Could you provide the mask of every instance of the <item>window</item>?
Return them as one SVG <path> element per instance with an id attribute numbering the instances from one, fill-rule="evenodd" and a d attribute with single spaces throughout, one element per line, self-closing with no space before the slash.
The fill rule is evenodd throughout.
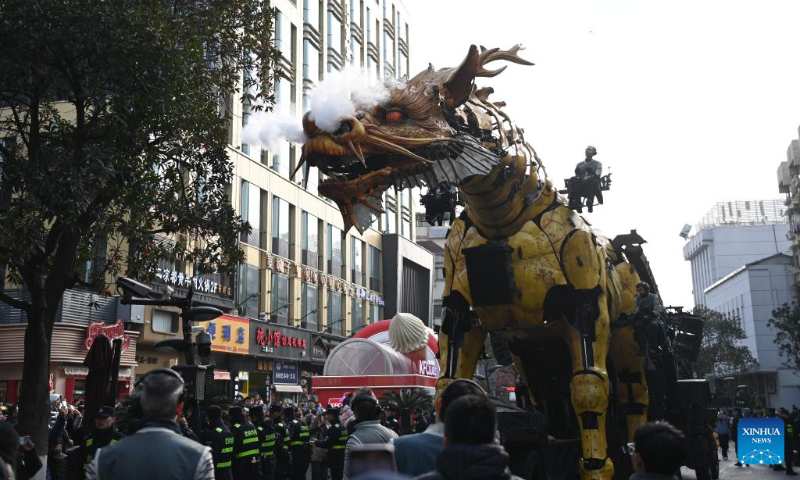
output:
<path id="1" fill-rule="evenodd" d="M 239 306 L 239 313 L 243 316 L 253 318 L 258 318 L 260 305 L 259 297 L 261 292 L 261 277 L 259 269 L 253 265 L 245 264 L 240 264 L 239 273 L 238 296 L 237 303 Z"/>
<path id="2" fill-rule="evenodd" d="M 342 276 L 341 268 L 343 263 L 342 242 L 342 231 L 332 225 L 328 225 L 328 249 L 327 253 L 328 261 L 328 273 L 335 276 L 340 277 Z"/>
<path id="3" fill-rule="evenodd" d="M 336 293 L 332 291 L 328 291 L 328 306 L 327 319 L 328 331 L 331 333 L 337 333 L 341 335 L 344 333 L 345 327 L 345 321 L 342 314 L 342 296 L 340 293 Z"/>
<path id="4" fill-rule="evenodd" d="M 341 23 L 329 10 L 328 14 L 327 37 L 327 43 L 328 47 L 333 49 L 338 52 L 340 52 L 342 48 Z"/>
<path id="5" fill-rule="evenodd" d="M 352 307 L 351 311 L 352 315 L 352 321 L 351 334 L 355 333 L 366 325 L 365 312 L 363 305 L 363 301 L 359 298 L 353 298 L 351 302 L 352 302 Z"/>
<path id="6" fill-rule="evenodd" d="M 382 310 L 380 306 L 376 304 L 371 304 L 369 308 L 370 314 L 370 323 L 374 323 L 382 320 Z"/>
<path id="7" fill-rule="evenodd" d="M 363 258 L 364 242 L 354 237 L 351 237 L 351 281 L 357 285 L 363 285 Z"/>
<path id="8" fill-rule="evenodd" d="M 9 137 L 5 138 L 0 138 L 0 147 L 7 149 L 5 150 L 10 150 L 13 143 L 13 138 Z M 5 156 L 2 149 L 0 149 L 0 183 L 2 182 L 2 178 L 3 168 Z"/>
<path id="9" fill-rule="evenodd" d="M 402 77 L 404 75 L 408 74 L 408 70 L 407 66 L 408 58 L 404 53 L 400 52 L 396 68 L 398 77 Z"/>
<path id="10" fill-rule="evenodd" d="M 292 62 L 294 62 L 294 38 L 293 33 L 296 29 L 287 16 L 280 12 L 278 12 L 275 21 L 275 46 L 282 53 L 283 57 Z"/>
<path id="11" fill-rule="evenodd" d="M 288 276 L 276 273 L 273 273 L 271 277 L 271 303 L 270 307 L 271 317 L 269 320 L 286 325 L 288 324 L 289 304 L 289 281 Z"/>
<path id="12" fill-rule="evenodd" d="M 354 24 L 360 26 L 361 24 L 361 11 L 363 4 L 360 0 L 350 0 L 349 4 L 350 10 L 350 21 Z"/>
<path id="13" fill-rule="evenodd" d="M 399 301 L 400 311 L 411 313 L 421 319 L 427 326 L 429 323 L 429 314 L 430 283 L 429 270 L 417 264 L 406 259 L 403 259 L 402 274 L 401 298 Z"/>
<path id="14" fill-rule="evenodd" d="M 274 112 L 286 116 L 294 116 L 294 110 L 293 89 L 291 81 L 284 77 L 279 77 L 275 85 L 275 94 L 276 102 Z M 290 174 L 290 166 L 292 162 L 293 150 L 287 140 L 279 140 L 276 152 L 272 150 L 273 160 L 272 169 L 285 178 L 288 178 Z"/>
<path id="15" fill-rule="evenodd" d="M 383 233 L 393 234 L 396 233 L 396 212 L 390 208 L 386 208 L 386 212 L 384 218 L 384 222 L 385 224 L 383 228 Z"/>
<path id="16" fill-rule="evenodd" d="M 410 239 L 411 237 L 411 224 L 410 220 L 407 219 L 405 215 L 402 217 L 401 224 L 401 235 L 405 237 Z"/>
<path id="17" fill-rule="evenodd" d="M 319 69 L 320 57 L 320 52 L 308 39 L 304 39 L 303 44 L 304 51 L 303 54 L 303 75 L 304 79 L 310 80 L 315 83 L 320 80 L 320 73 Z"/>
<path id="18" fill-rule="evenodd" d="M 371 11 L 368 7 L 366 10 L 366 42 L 376 43 L 373 35 L 378 33 L 375 31 L 374 33 L 373 28 Z"/>
<path id="19" fill-rule="evenodd" d="M 362 46 L 360 42 L 355 38 L 351 36 L 350 41 L 351 58 L 350 61 L 351 65 L 359 67 L 363 66 L 362 59 Z"/>
<path id="20" fill-rule="evenodd" d="M 242 233 L 240 239 L 243 242 L 256 247 L 262 248 L 262 213 L 261 204 L 262 191 L 258 187 L 243 180 L 241 190 L 241 217 L 251 225 L 251 234 Z"/>
<path id="21" fill-rule="evenodd" d="M 272 252 L 283 257 L 289 258 L 290 254 L 289 244 L 291 236 L 290 229 L 290 207 L 289 203 L 277 197 L 273 197 Z"/>
<path id="22" fill-rule="evenodd" d="M 301 325 L 301 327 L 316 331 L 319 329 L 318 320 L 318 291 L 316 287 L 303 282 L 302 287 Z"/>
<path id="23" fill-rule="evenodd" d="M 369 261 L 369 288 L 374 291 L 378 292 L 382 292 L 381 278 L 382 264 L 382 254 L 381 250 L 373 246 L 369 246 L 369 253 L 370 256 Z"/>
<path id="24" fill-rule="evenodd" d="M 318 31 L 320 30 L 319 26 L 320 4 L 319 0 L 304 0 L 303 5 L 303 18 L 304 22 L 310 24 L 314 29 Z"/>
<path id="25" fill-rule="evenodd" d="M 96 242 L 96 243 L 92 248 L 92 257 L 87 260 L 82 277 L 83 281 L 89 283 L 95 283 L 99 278 L 105 274 L 107 254 L 107 243 L 106 239 L 103 239 Z M 1 284 L 5 277 L 0 277 L 0 282 Z"/>
<path id="26" fill-rule="evenodd" d="M 177 334 L 179 329 L 179 316 L 177 312 L 174 312 L 154 309 L 152 313 L 152 328 L 154 332 L 169 334 Z"/>
<path id="27" fill-rule="evenodd" d="M 302 262 L 303 264 L 316 269 L 318 268 L 319 244 L 318 219 L 314 216 L 306 212 L 302 212 Z"/>

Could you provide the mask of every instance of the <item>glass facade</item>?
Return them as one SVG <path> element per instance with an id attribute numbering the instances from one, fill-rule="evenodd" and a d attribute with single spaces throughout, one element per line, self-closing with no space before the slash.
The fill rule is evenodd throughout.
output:
<path id="1" fill-rule="evenodd" d="M 258 318 L 260 301 L 261 287 L 261 278 L 260 271 L 257 267 L 247 264 L 240 264 L 239 273 L 237 305 L 239 305 L 239 313 L 244 316 L 251 318 Z"/>
<path id="2" fill-rule="evenodd" d="M 351 237 L 351 259 L 350 263 L 351 267 L 351 281 L 358 285 L 363 285 L 363 260 L 364 242 L 354 237 Z"/>
<path id="3" fill-rule="evenodd" d="M 303 282 L 302 287 L 302 299 L 300 321 L 300 326 L 303 328 L 307 328 L 315 331 L 319 329 L 318 318 L 319 318 L 318 311 L 318 292 L 317 287 Z"/>
<path id="4" fill-rule="evenodd" d="M 271 319 L 267 319 L 282 324 L 288 324 L 290 299 L 289 294 L 289 278 L 285 275 L 273 273 L 271 277 L 271 293 L 270 315 Z"/>
<path id="5" fill-rule="evenodd" d="M 316 269 L 318 268 L 319 250 L 319 222 L 316 217 L 306 212 L 302 212 L 302 262 L 303 264 Z"/>
<path id="6" fill-rule="evenodd" d="M 328 291 L 327 331 L 337 334 L 343 335 L 346 327 L 345 324 L 344 314 L 342 310 L 342 295 L 332 291 Z"/>
<path id="7" fill-rule="evenodd" d="M 378 292 L 382 292 L 382 284 L 381 280 L 382 276 L 382 251 L 374 246 L 369 246 L 369 288 L 374 291 Z"/>
<path id="8" fill-rule="evenodd" d="M 243 181 L 241 185 L 240 208 L 240 213 L 243 219 L 249 223 L 251 227 L 251 234 L 241 233 L 240 241 L 259 248 L 263 248 L 262 241 L 263 236 L 262 219 L 262 190 L 249 182 Z"/>
<path id="9" fill-rule="evenodd" d="M 328 246 L 327 250 L 328 266 L 327 272 L 332 275 L 342 277 L 343 254 L 342 249 L 342 231 L 332 225 L 328 225 L 328 230 L 327 234 L 328 238 Z"/>
<path id="10" fill-rule="evenodd" d="M 290 207 L 289 203 L 277 197 L 273 197 L 272 248 L 272 252 L 278 255 L 288 258 L 290 257 L 290 250 L 289 246 L 291 237 L 290 224 Z"/>
<path id="11" fill-rule="evenodd" d="M 351 334 L 355 333 L 366 325 L 365 312 L 362 299 L 357 298 L 353 298 L 351 301 L 351 309 L 352 321 Z"/>
<path id="12" fill-rule="evenodd" d="M 317 168 L 299 170 L 294 179 L 289 177 L 300 157 L 301 147 L 282 140 L 269 148 L 244 143 L 241 132 L 256 116 L 255 108 L 232 93 L 221 100 L 220 111 L 230 115 L 227 130 L 235 176 L 227 189 L 241 215 L 252 227 L 252 233 L 241 235 L 240 240 L 246 256 L 236 275 L 227 278 L 227 284 L 235 288 L 234 302 L 242 304 L 240 313 L 251 318 L 267 315 L 277 321 L 314 329 L 333 323 L 333 333 L 345 334 L 381 317 L 384 313 L 377 299 L 352 286 L 357 285 L 379 293 L 383 291 L 383 259 L 379 236 L 373 231 L 362 236 L 354 231 L 344 232 L 335 226 L 340 216 L 334 202 L 317 195 L 321 174 Z M 275 97 L 274 112 L 282 116 L 296 117 L 312 108 L 310 94 L 318 83 L 347 64 L 366 70 L 372 82 L 382 81 L 384 73 L 397 76 L 407 72 L 407 29 L 400 16 L 407 17 L 405 6 L 393 0 L 348 0 L 335 5 L 319 0 L 282 2 L 276 14 L 274 36 L 276 48 L 281 52 L 280 73 L 273 86 Z M 405 207 L 409 197 L 386 194 L 386 212 L 372 227 L 388 233 L 401 233 L 411 239 L 413 226 L 406 220 L 414 209 Z M 323 280 L 312 280 L 315 269 L 337 279 L 323 287 Z M 290 272 L 270 254 L 296 261 Z M 174 270 L 191 269 L 189 265 L 180 264 Z M 294 211 L 301 204 L 304 211 Z"/>

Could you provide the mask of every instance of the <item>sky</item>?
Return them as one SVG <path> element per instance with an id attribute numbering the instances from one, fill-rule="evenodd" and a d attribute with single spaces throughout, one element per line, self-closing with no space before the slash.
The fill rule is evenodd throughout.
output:
<path id="1" fill-rule="evenodd" d="M 507 70 L 493 79 L 479 78 L 476 85 L 495 87 L 491 100 L 507 102 L 506 112 L 519 125 L 545 165 L 549 177 L 560 188 L 582 158 L 586 145 L 594 145 L 606 172 L 613 172 L 611 190 L 605 193 L 605 204 L 584 217 L 608 238 L 635 229 L 647 242 L 645 249 L 665 304 L 693 307 L 690 265 L 681 252 L 686 241 L 678 236 L 684 224 L 695 224 L 717 201 L 779 199 L 776 172 L 792 139 L 797 139 L 800 110 L 800 1 L 659 1 L 637 0 L 549 1 L 403 0 L 410 13 L 411 74 L 426 68 L 430 61 L 436 69 L 459 65 L 471 44 L 504 48 L 520 43 L 527 48 L 519 54 L 536 66 L 509 65 Z"/>

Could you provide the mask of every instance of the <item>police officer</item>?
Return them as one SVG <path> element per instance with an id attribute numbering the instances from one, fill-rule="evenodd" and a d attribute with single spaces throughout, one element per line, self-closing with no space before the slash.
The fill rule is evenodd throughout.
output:
<path id="1" fill-rule="evenodd" d="M 399 422 L 397 418 L 398 412 L 398 407 L 395 403 L 391 403 L 385 408 L 385 413 L 386 427 L 399 434 L 400 432 L 400 426 Z"/>
<path id="2" fill-rule="evenodd" d="M 221 410 L 219 406 L 213 405 L 206 408 L 206 415 L 209 422 L 209 427 L 203 431 L 202 439 L 203 443 L 211 448 L 214 461 L 214 467 L 215 479 L 220 480 L 232 480 L 232 467 L 234 440 L 234 436 L 228 428 L 223 422 L 221 416 Z"/>
<path id="3" fill-rule="evenodd" d="M 257 477 L 259 473 L 260 451 L 258 432 L 255 426 L 246 419 L 243 407 L 235 406 L 229 409 L 232 424 L 230 429 L 234 439 L 234 447 L 233 474 L 234 480 L 249 480 Z"/>
<path id="4" fill-rule="evenodd" d="M 284 418 L 289 424 L 291 461 L 291 465 L 289 469 L 289 478 L 292 480 L 304 480 L 310 463 L 310 455 L 309 448 L 310 432 L 308 424 L 302 418 L 302 412 L 298 411 L 293 407 L 288 407 L 284 409 Z"/>
<path id="5" fill-rule="evenodd" d="M 275 460 L 274 480 L 285 480 L 287 476 L 288 471 L 291 461 L 291 456 L 289 451 L 290 437 L 289 431 L 282 418 L 282 408 L 280 404 L 272 403 L 269 409 L 269 415 L 272 421 L 276 436 L 275 445 Z"/>
<path id="6" fill-rule="evenodd" d="M 330 470 L 332 480 L 342 480 L 345 455 L 344 455 L 348 437 L 346 429 L 341 423 L 339 417 L 339 409 L 331 407 L 326 410 L 327 419 L 331 426 L 328 428 L 325 439 L 315 441 L 317 447 L 328 449 L 325 456 L 327 465 Z"/>
<path id="7" fill-rule="evenodd" d="M 84 462 L 80 477 L 83 478 L 83 474 L 99 449 L 116 443 L 122 439 L 125 435 L 117 431 L 114 425 L 115 419 L 115 409 L 110 406 L 101 406 L 95 415 L 94 422 L 94 427 L 84 440 L 82 444 L 83 458 Z"/>
<path id="8" fill-rule="evenodd" d="M 258 433 L 260 444 L 261 466 L 261 480 L 273 480 L 276 460 L 275 456 L 276 436 L 275 430 L 271 420 L 268 418 L 264 419 L 264 405 L 259 405 L 250 409 L 251 422 L 256 426 Z"/>

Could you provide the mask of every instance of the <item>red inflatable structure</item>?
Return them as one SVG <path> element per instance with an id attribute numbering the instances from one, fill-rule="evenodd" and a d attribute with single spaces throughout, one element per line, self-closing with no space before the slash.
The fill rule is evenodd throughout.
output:
<path id="1" fill-rule="evenodd" d="M 336 347 L 329 355 L 324 368 L 324 374 L 314 378 L 312 392 L 317 395 L 322 405 L 340 406 L 345 397 L 362 387 L 371 387 L 378 398 L 385 391 L 397 391 L 413 388 L 426 388 L 432 393 L 439 373 L 439 366 L 437 358 L 438 344 L 433 332 L 422 324 L 421 320 L 408 314 L 400 314 L 393 319 L 380 321 L 363 328 L 354 336 Z"/>

